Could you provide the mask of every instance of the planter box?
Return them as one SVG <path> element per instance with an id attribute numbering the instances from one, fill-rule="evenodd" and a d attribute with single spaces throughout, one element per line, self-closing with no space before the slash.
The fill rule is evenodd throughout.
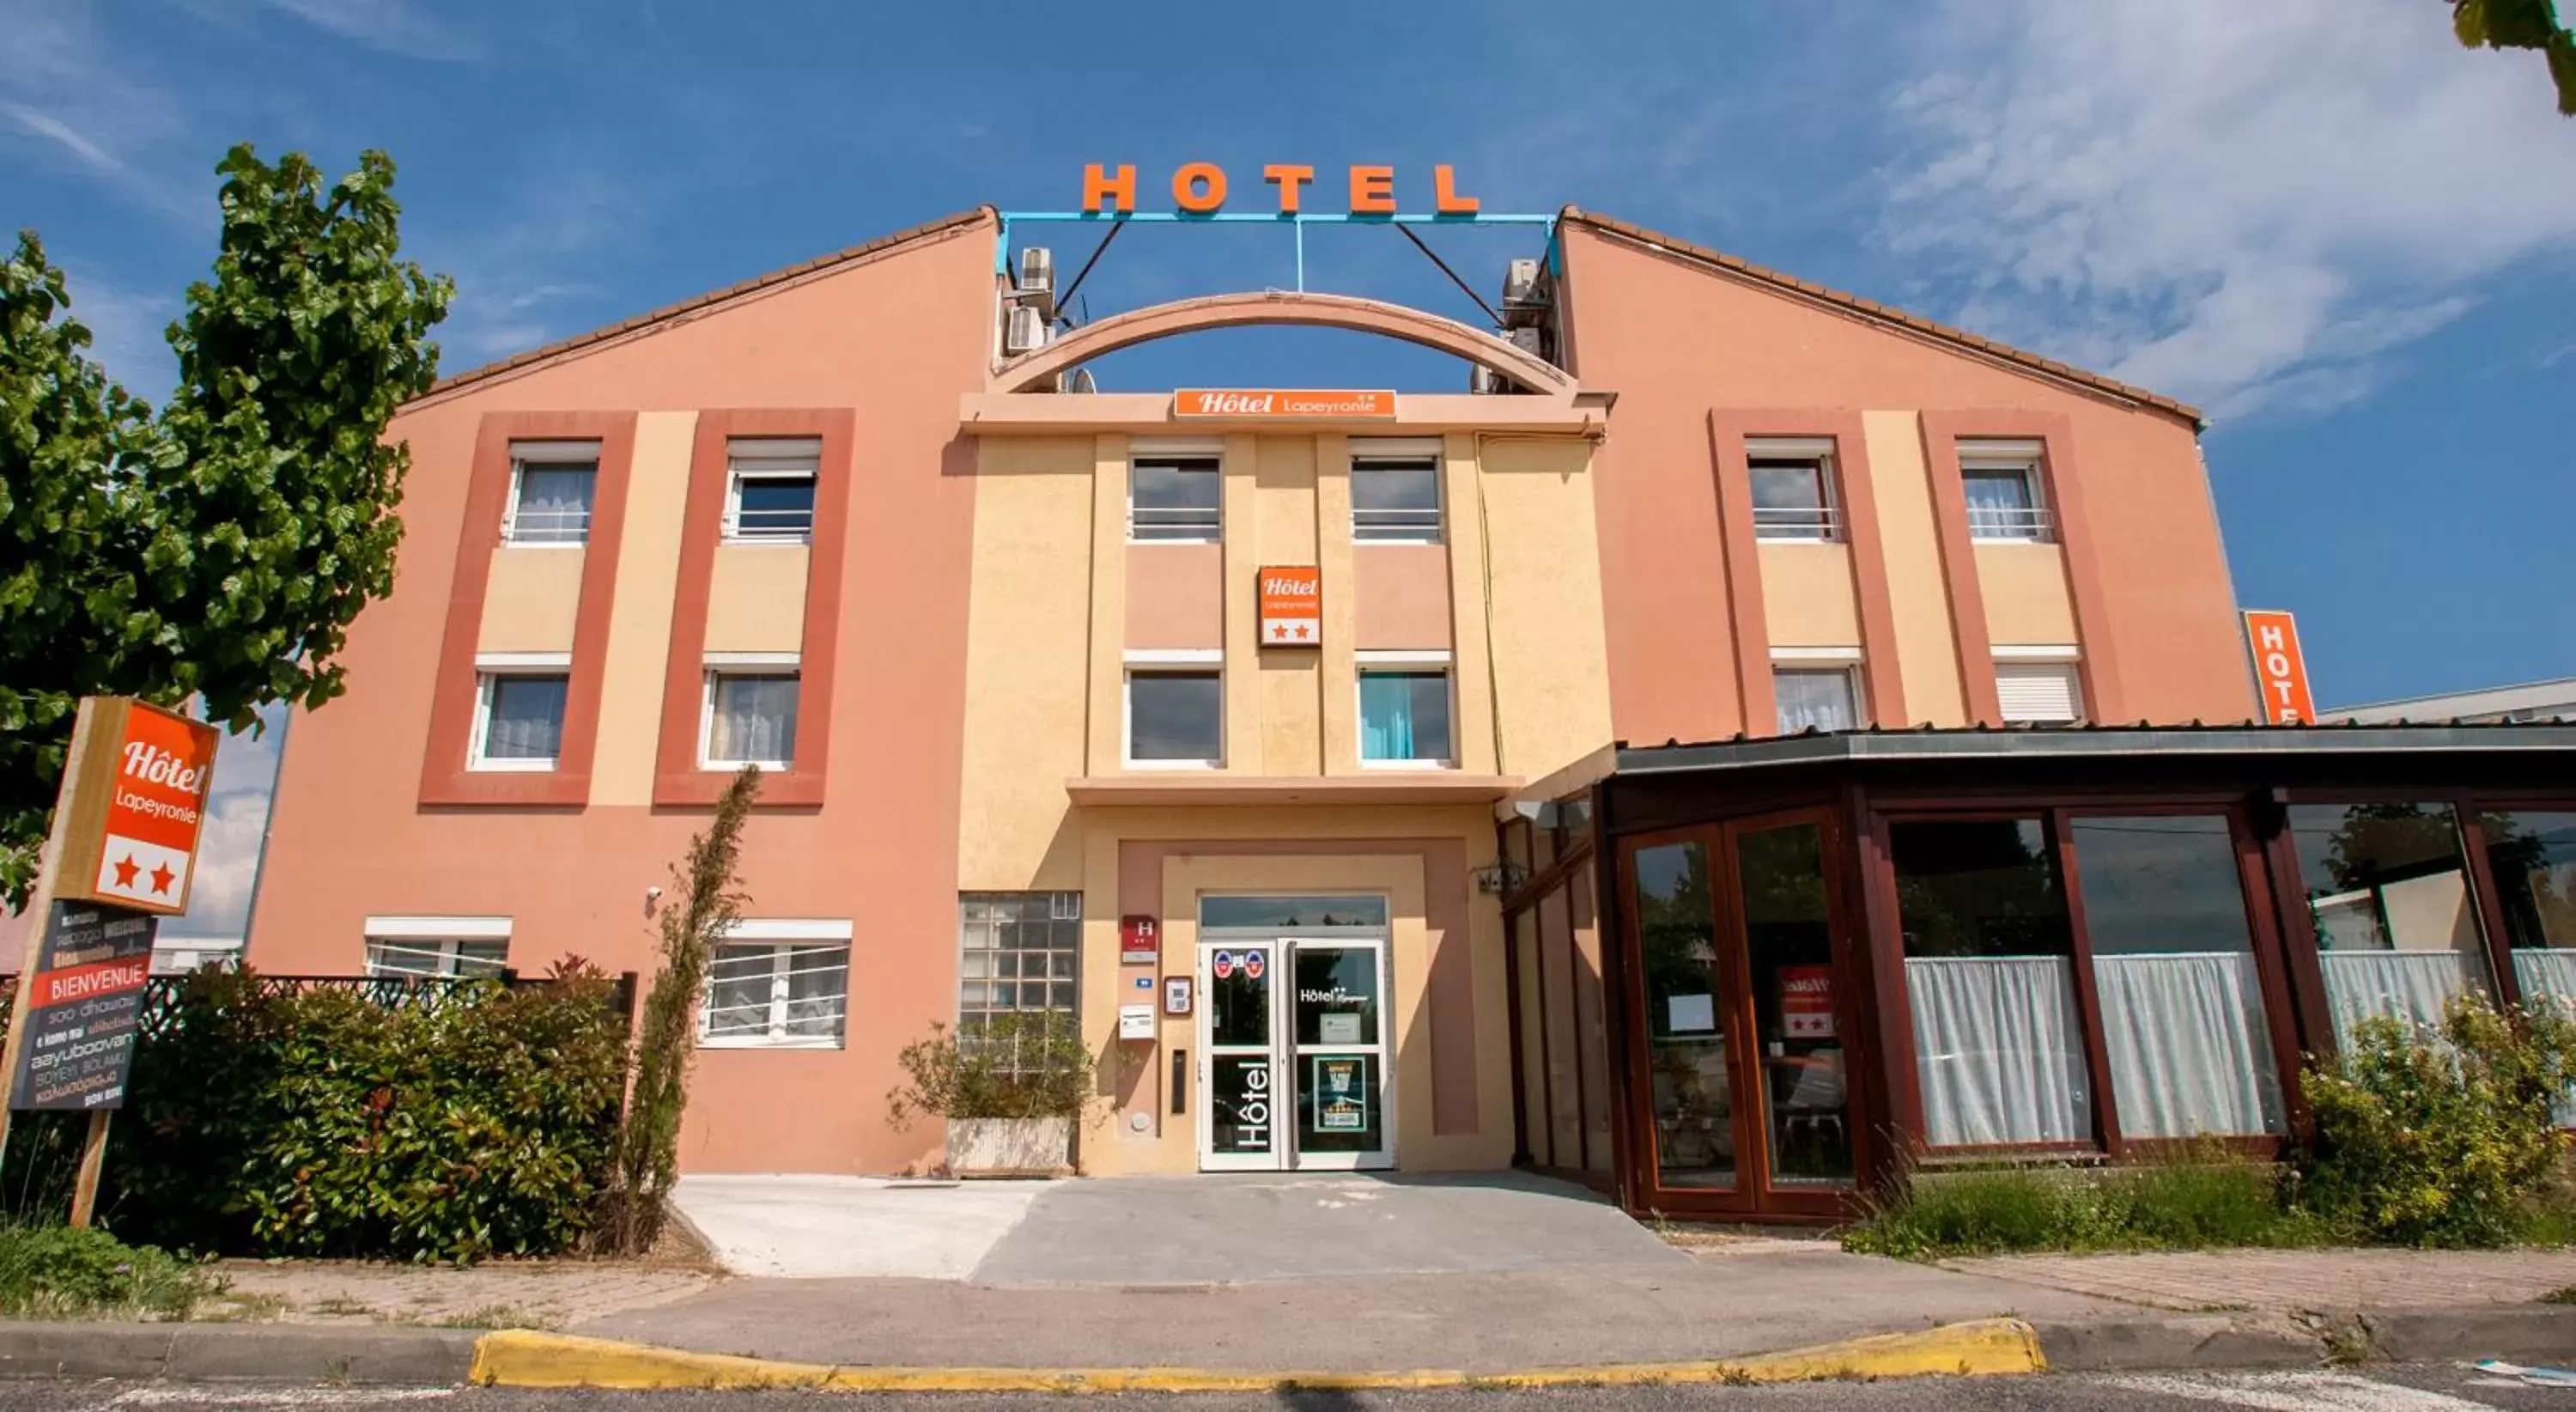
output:
<path id="1" fill-rule="evenodd" d="M 1057 1176 L 1068 1173 L 1072 1120 L 1068 1117 L 1027 1119 L 950 1119 L 947 1124 L 947 1161 L 952 1174 L 961 1177 Z"/>

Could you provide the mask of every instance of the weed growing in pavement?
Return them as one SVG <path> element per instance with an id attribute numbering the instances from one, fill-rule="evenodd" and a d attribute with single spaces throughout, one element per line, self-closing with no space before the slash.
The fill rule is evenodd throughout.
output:
<path id="1" fill-rule="evenodd" d="M 1913 1259 L 2036 1251 L 2092 1252 L 2249 1246 L 2299 1246 L 2323 1243 L 2328 1234 L 2319 1223 L 2284 1204 L 2277 1169 L 2218 1144 L 2187 1144 L 2155 1160 L 2124 1167 L 2086 1170 L 2025 1166 L 1914 1173 L 1897 1194 L 1874 1204 L 1861 1223 L 1843 1233 L 1849 1250 Z"/>
<path id="2" fill-rule="evenodd" d="M 2551 1291 L 2540 1296 L 2538 1302 L 2558 1304 L 2576 1305 L 2576 1285 L 2569 1285 Z"/>
<path id="3" fill-rule="evenodd" d="M 0 1315 L 29 1318 L 185 1319 L 201 1303 L 221 1295 L 226 1283 L 206 1268 L 149 1246 L 128 1246 L 103 1229 L 10 1225 L 0 1227 Z"/>

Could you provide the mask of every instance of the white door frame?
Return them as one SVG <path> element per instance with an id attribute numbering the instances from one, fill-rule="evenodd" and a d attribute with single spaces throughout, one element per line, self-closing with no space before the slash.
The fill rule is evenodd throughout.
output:
<path id="1" fill-rule="evenodd" d="M 1287 1169 L 1294 1123 L 1293 1092 L 1283 1085 L 1280 1028 L 1285 1009 L 1280 1000 L 1287 985 L 1280 963 L 1285 950 L 1276 940 L 1200 940 L 1195 958 L 1197 1075 L 1196 1152 L 1200 1171 L 1274 1171 Z M 1262 1053 L 1269 1065 L 1271 1101 L 1270 1150 L 1265 1153 L 1219 1153 L 1212 1150 L 1214 1102 L 1213 1075 L 1217 1056 L 1212 1038 L 1215 1008 L 1211 956 L 1219 949 L 1231 952 L 1262 951 L 1268 1003 L 1266 1047 L 1227 1045 L 1228 1055 Z"/>
<path id="2" fill-rule="evenodd" d="M 1394 1009 L 1388 965 L 1388 942 L 1385 936 L 1291 936 L 1281 938 L 1280 948 L 1288 954 L 1287 983 L 1274 988 L 1282 1008 L 1275 1026 L 1290 1074 L 1287 1090 L 1284 1132 L 1290 1143 L 1289 1164 L 1297 1170 L 1377 1170 L 1395 1167 L 1396 1120 L 1396 1080 L 1393 1052 Z M 1295 953 L 1301 949 L 1359 950 L 1370 954 L 1376 985 L 1377 1037 L 1373 1044 L 1299 1044 L 1295 1029 Z M 1380 1144 L 1373 1150 L 1308 1152 L 1295 1145 L 1302 1128 L 1303 1088 L 1312 1057 L 1353 1054 L 1370 1057 L 1377 1071 Z"/>
<path id="3" fill-rule="evenodd" d="M 1194 1121 L 1198 1169 L 1205 1171 L 1359 1170 L 1392 1169 L 1396 1164 L 1396 1042 L 1389 939 L 1382 934 L 1201 938 L 1195 959 L 1196 1013 L 1194 1024 L 1198 1099 Z M 1271 1101 L 1271 1149 L 1263 1153 L 1218 1153 L 1212 1150 L 1215 1070 L 1213 956 L 1219 949 L 1233 953 L 1261 951 L 1268 988 L 1268 1058 Z M 1373 1044 L 1300 1045 L 1296 1040 L 1295 955 L 1300 948 L 1357 950 L 1369 954 L 1375 974 L 1378 1032 Z M 1302 1087 L 1312 1058 L 1347 1054 L 1368 1055 L 1375 1067 L 1381 1145 L 1365 1152 L 1305 1152 L 1299 1146 Z M 1229 1045 L 1227 1056 L 1265 1052 L 1257 1046 Z"/>

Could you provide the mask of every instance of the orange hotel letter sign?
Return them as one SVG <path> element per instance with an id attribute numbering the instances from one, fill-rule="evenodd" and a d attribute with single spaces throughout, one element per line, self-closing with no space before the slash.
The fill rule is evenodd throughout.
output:
<path id="1" fill-rule="evenodd" d="M 1173 171 L 1170 188 L 1175 209 L 1187 214 L 1212 215 L 1224 206 L 1230 189 L 1227 174 L 1217 163 L 1188 161 Z M 1128 164 L 1109 169 L 1100 164 L 1088 164 L 1085 170 L 1082 211 L 1096 213 L 1110 210 L 1133 213 L 1136 209 L 1138 183 L 1136 166 Z M 1347 170 L 1347 212 L 1356 215 L 1394 215 L 1397 211 L 1394 167 L 1379 165 L 1352 165 Z M 1304 188 L 1314 182 L 1317 170 L 1310 165 L 1270 164 L 1262 168 L 1263 180 L 1276 188 L 1279 214 L 1301 214 Z M 1477 198 L 1460 193 L 1452 166 L 1439 164 L 1433 168 L 1434 210 L 1441 215 L 1473 216 L 1481 207 Z"/>

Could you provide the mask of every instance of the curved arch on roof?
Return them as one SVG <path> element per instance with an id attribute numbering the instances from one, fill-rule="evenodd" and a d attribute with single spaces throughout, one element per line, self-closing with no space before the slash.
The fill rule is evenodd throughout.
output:
<path id="1" fill-rule="evenodd" d="M 1488 368 L 1529 392 L 1571 397 L 1577 383 L 1563 371 L 1500 337 L 1406 306 L 1333 294 L 1263 291 L 1191 298 L 1123 313 L 1076 330 L 1054 343 L 1002 363 L 988 382 L 988 392 L 1053 391 L 1057 375 L 1096 358 L 1135 345 L 1204 330 L 1253 325 L 1323 326 L 1376 334 L 1431 348 Z"/>

